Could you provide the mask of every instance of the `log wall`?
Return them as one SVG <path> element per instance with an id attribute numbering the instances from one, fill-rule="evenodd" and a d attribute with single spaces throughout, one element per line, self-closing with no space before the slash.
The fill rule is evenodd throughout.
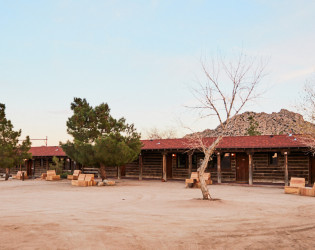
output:
<path id="1" fill-rule="evenodd" d="M 106 165 L 105 169 L 107 178 L 108 177 L 115 177 L 116 179 L 117 175 L 117 167 L 107 167 Z"/>
<path id="2" fill-rule="evenodd" d="M 269 158 L 268 153 L 254 153 L 253 156 L 253 182 L 259 183 L 284 183 L 284 156 L 278 152 L 278 165 L 269 165 Z M 300 177 L 305 178 L 307 184 L 309 181 L 309 156 L 308 156 L 301 152 L 293 152 L 288 155 L 288 165 L 289 181 L 291 177 Z"/>
<path id="3" fill-rule="evenodd" d="M 143 177 L 146 178 L 162 178 L 162 161 L 163 157 L 161 153 L 162 152 L 150 152 L 148 153 L 143 153 Z"/>
<path id="4" fill-rule="evenodd" d="M 127 164 L 126 163 L 125 170 L 125 177 L 134 177 L 138 178 L 139 176 L 139 159 L 137 159 L 131 163 Z"/>
<path id="5" fill-rule="evenodd" d="M 35 158 L 34 161 L 35 172 L 34 175 L 36 177 L 40 177 L 42 173 L 47 173 L 47 171 L 49 168 L 49 164 L 52 164 L 52 157 L 46 158 Z"/>
<path id="6" fill-rule="evenodd" d="M 277 165 L 269 165 L 269 156 L 267 152 L 257 152 L 253 154 L 253 183 L 284 183 L 284 154 L 278 153 L 278 161 Z M 311 181 L 309 179 L 310 171 L 309 167 L 310 163 L 309 156 L 302 152 L 290 152 L 288 155 L 288 167 L 289 179 L 292 177 L 300 177 L 305 178 L 307 184 Z M 161 152 L 148 151 L 150 152 L 142 152 L 143 160 L 143 178 L 162 178 L 162 163 L 163 157 Z M 46 173 L 50 162 L 52 164 L 52 157 L 39 157 L 37 158 L 33 158 L 35 166 L 35 171 L 34 176 L 39 177 L 42 173 Z M 185 168 L 177 168 L 177 158 L 172 158 L 172 179 L 183 179 L 188 178 L 188 155 L 187 155 Z M 229 182 L 236 181 L 236 160 L 232 156 L 231 161 L 231 169 L 222 169 L 222 182 Z M 123 167 L 123 176 L 128 177 L 132 177 L 139 178 L 139 161 L 138 159 L 132 162 Z M 107 176 L 112 177 L 117 177 L 117 167 L 106 167 Z M 211 172 L 211 179 L 217 182 L 217 168 L 210 168 L 208 166 L 206 172 Z M 19 165 L 10 169 L 10 175 L 15 175 L 20 169 Z M 203 154 L 199 153 L 195 153 L 197 156 L 197 162 L 203 159 Z M 198 171 L 196 164 L 192 166 L 192 172 Z M 0 168 L 0 173 L 4 175 L 5 169 Z M 22 165 L 22 170 L 27 170 L 26 166 Z M 72 169 L 70 165 L 64 169 Z"/>

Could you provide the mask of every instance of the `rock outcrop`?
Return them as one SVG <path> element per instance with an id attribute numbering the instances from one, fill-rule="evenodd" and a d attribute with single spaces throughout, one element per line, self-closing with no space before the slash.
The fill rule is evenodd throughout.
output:
<path id="1" fill-rule="evenodd" d="M 271 114 L 263 113 L 247 112 L 238 115 L 234 117 L 225 134 L 225 136 L 241 136 L 248 135 L 248 130 L 250 126 L 250 118 L 251 116 L 253 121 L 258 125 L 255 128 L 256 131 L 260 132 L 261 135 L 268 135 L 291 134 L 297 134 L 310 133 L 310 131 L 315 131 L 315 124 L 313 124 L 304 120 L 302 115 L 289 111 L 285 109 L 281 109 L 280 112 L 274 112 Z M 222 133 L 222 129 L 219 125 L 215 130 L 207 129 L 201 132 L 196 133 L 206 137 L 215 137 Z M 189 134 L 184 137 L 188 137 L 194 134 Z"/>

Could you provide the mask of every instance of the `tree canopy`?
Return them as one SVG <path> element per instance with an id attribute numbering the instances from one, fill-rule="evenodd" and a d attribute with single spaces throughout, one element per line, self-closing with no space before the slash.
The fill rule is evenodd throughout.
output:
<path id="1" fill-rule="evenodd" d="M 21 135 L 21 130 L 15 131 L 12 129 L 14 128 L 10 120 L 6 119 L 5 105 L 0 103 L 0 167 L 2 168 L 9 169 L 24 162 L 24 159 L 31 159 L 31 154 L 27 152 L 29 152 L 31 145 L 30 139 L 27 135 L 26 139 L 19 143 L 19 139 Z"/>
<path id="2" fill-rule="evenodd" d="M 73 111 L 73 115 L 67 120 L 67 132 L 73 137 L 73 141 L 68 141 L 61 145 L 63 149 L 70 158 L 85 166 L 101 167 L 102 166 L 121 166 L 136 159 L 141 149 L 140 134 L 136 132 L 133 124 L 127 124 L 125 118 L 116 119 L 111 116 L 109 107 L 107 103 L 103 103 L 93 108 L 87 101 L 86 99 L 78 98 L 74 98 L 74 100 L 71 104 L 71 110 Z"/>

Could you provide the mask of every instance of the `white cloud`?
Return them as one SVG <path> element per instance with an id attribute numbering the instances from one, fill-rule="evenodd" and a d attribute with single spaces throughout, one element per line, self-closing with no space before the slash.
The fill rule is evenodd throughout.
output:
<path id="1" fill-rule="evenodd" d="M 291 71 L 288 72 L 279 76 L 277 81 L 281 83 L 284 82 L 290 81 L 298 78 L 302 78 L 306 79 L 309 75 L 315 72 L 315 65 L 313 66 L 302 69 Z"/>

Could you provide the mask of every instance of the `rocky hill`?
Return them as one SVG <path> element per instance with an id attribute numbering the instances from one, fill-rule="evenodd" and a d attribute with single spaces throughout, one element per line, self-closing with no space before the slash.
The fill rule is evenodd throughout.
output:
<path id="1" fill-rule="evenodd" d="M 271 114 L 263 113 L 247 112 L 238 115 L 233 118 L 228 130 L 225 134 L 225 136 L 243 136 L 248 134 L 250 128 L 262 135 L 268 135 L 291 134 L 301 134 L 306 133 L 310 131 L 315 131 L 315 124 L 313 124 L 304 120 L 302 115 L 289 111 L 285 109 L 281 109 L 278 113 L 274 112 Z M 203 131 L 197 133 L 207 137 L 214 137 L 222 133 L 221 125 L 214 129 L 207 129 Z M 184 137 L 190 137 L 193 134 L 189 134 Z"/>

